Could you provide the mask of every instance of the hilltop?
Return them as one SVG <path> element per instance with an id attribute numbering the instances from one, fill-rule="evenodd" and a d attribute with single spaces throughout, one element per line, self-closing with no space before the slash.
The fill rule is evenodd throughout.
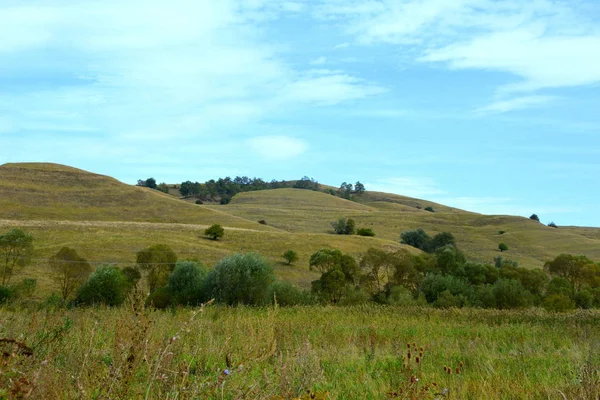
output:
<path id="1" fill-rule="evenodd" d="M 593 259 L 600 259 L 600 229 L 571 227 L 552 228 L 523 217 L 490 215 L 483 215 L 422 200 L 392 194 L 367 191 L 352 201 L 318 191 L 286 188 L 237 193 L 227 205 L 208 204 L 198 205 L 178 199 L 175 195 L 126 184 L 113 178 L 57 164 L 29 163 L 0 165 L 0 232 L 19 226 L 35 236 L 36 253 L 32 267 L 42 287 L 53 285 L 45 275 L 46 259 L 64 246 L 71 246 L 95 265 L 105 262 L 128 264 L 135 262 L 135 253 L 145 247 L 158 243 L 167 243 L 183 258 L 197 258 L 210 265 L 225 255 L 235 252 L 257 251 L 275 263 L 277 275 L 306 287 L 316 276 L 308 270 L 308 258 L 321 247 L 338 248 L 357 257 L 371 247 L 394 249 L 403 248 L 416 253 L 420 250 L 399 243 L 399 234 L 406 230 L 422 228 L 431 235 L 446 231 L 454 234 L 458 245 L 471 260 L 490 263 L 501 253 L 497 250 L 499 241 L 506 243 L 510 250 L 501 255 L 530 268 L 541 267 L 543 263 L 561 253 L 583 254 Z M 375 238 L 331 234 L 331 222 L 343 217 L 355 219 L 357 227 L 372 228 L 376 234 Z M 214 222 L 223 225 L 226 231 L 225 239 L 216 242 L 202 238 L 203 229 Z M 292 266 L 282 265 L 280 255 L 289 248 L 297 251 L 300 259 Z M 435 212 L 425 211 L 430 206 Z"/>

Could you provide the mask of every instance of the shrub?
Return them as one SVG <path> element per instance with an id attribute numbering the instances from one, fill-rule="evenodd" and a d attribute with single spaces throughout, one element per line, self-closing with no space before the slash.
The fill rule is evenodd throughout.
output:
<path id="1" fill-rule="evenodd" d="M 202 296 L 203 288 L 207 274 L 207 270 L 202 264 L 192 261 L 178 261 L 174 270 L 169 277 L 168 282 L 168 286 L 172 299 L 175 304 L 186 305 L 194 305 L 200 303 Z"/>
<path id="2" fill-rule="evenodd" d="M 507 251 L 508 250 L 508 246 L 505 243 L 501 242 L 503 243 L 499 243 L 498 248 L 500 251 L 501 252 Z"/>
<path id="3" fill-rule="evenodd" d="M 263 258 L 259 254 L 250 253 L 248 254 L 236 254 L 221 259 L 209 273 L 207 277 L 207 289 L 210 295 L 217 301 L 231 305 L 242 304 L 254 305 L 263 303 L 268 293 L 268 289 L 275 280 L 275 276 L 272 266 Z"/>
<path id="4" fill-rule="evenodd" d="M 274 304 L 276 300 L 278 305 L 283 306 L 307 305 L 316 304 L 316 299 L 310 292 L 301 289 L 286 281 L 277 281 L 270 286 L 266 298 L 266 304 Z"/>
<path id="5" fill-rule="evenodd" d="M 157 289 L 148 296 L 145 303 L 146 307 L 153 307 L 159 309 L 165 309 L 170 306 L 174 304 L 171 292 L 168 287 L 162 287 Z"/>
<path id="6" fill-rule="evenodd" d="M 12 296 L 12 292 L 9 287 L 4 286 L 0 286 L 0 304 L 1 304 L 8 301 Z"/>
<path id="7" fill-rule="evenodd" d="M 204 233 L 205 235 L 209 237 L 213 240 L 217 240 L 218 238 L 222 238 L 224 235 L 224 229 L 221 225 L 217 224 L 213 224 L 213 225 L 206 229 Z"/>
<path id="8" fill-rule="evenodd" d="M 431 239 L 429 235 L 422 229 L 413 230 L 405 231 L 401 233 L 401 243 L 409 245 L 423 250 Z"/>
<path id="9" fill-rule="evenodd" d="M 575 304 L 572 299 L 567 296 L 563 294 L 553 294 L 546 297 L 543 302 L 543 306 L 547 311 L 558 312 L 566 312 L 575 308 Z"/>
<path id="10" fill-rule="evenodd" d="M 472 296 L 472 288 L 466 280 L 450 275 L 428 274 L 421 283 L 420 290 L 422 292 L 429 303 L 433 303 L 437 301 L 441 293 L 447 290 L 454 296 L 460 296 L 455 299 L 460 302 L 457 306 L 465 305 L 466 300 Z"/>
<path id="11" fill-rule="evenodd" d="M 357 288 L 347 285 L 344 290 L 344 294 L 340 299 L 338 305 L 357 305 L 367 303 L 370 299 L 369 294 L 361 288 Z"/>
<path id="12" fill-rule="evenodd" d="M 204 204 L 204 202 L 202 200 L 198 199 L 195 201 L 195 204 L 200 205 Z"/>
<path id="13" fill-rule="evenodd" d="M 287 262 L 288 265 L 298 260 L 298 256 L 296 252 L 292 250 L 287 250 L 282 256 Z"/>
<path id="14" fill-rule="evenodd" d="M 359 228 L 357 231 L 357 235 L 370 237 L 374 237 L 375 235 L 374 231 L 370 228 Z"/>
<path id="15" fill-rule="evenodd" d="M 112 266 L 100 266 L 89 278 L 85 284 L 80 289 L 76 301 L 77 304 L 89 305 L 102 304 L 110 306 L 114 306 L 122 304 L 125 298 L 125 294 L 127 286 L 126 280 L 121 270 Z"/>
<path id="16" fill-rule="evenodd" d="M 404 306 L 415 305 L 415 300 L 410 290 L 400 285 L 395 285 L 390 288 L 386 300 L 387 304 L 391 305 Z"/>
<path id="17" fill-rule="evenodd" d="M 438 297 L 436 301 L 434 302 L 434 306 L 438 308 L 443 308 L 445 309 L 455 307 L 460 307 L 460 301 L 448 290 L 444 290 L 446 291 L 441 292 Z"/>
<path id="18" fill-rule="evenodd" d="M 136 285 L 141 278 L 141 274 L 139 269 L 136 267 L 126 267 L 122 269 L 122 272 L 128 287 L 130 289 L 136 286 Z"/>
<path id="19" fill-rule="evenodd" d="M 585 309 L 589 309 L 593 307 L 594 299 L 594 297 L 592 293 L 588 290 L 584 290 L 577 292 L 575 295 L 575 303 L 578 308 Z"/>
<path id="20" fill-rule="evenodd" d="M 354 220 L 350 218 L 346 219 L 344 218 L 340 218 L 339 220 L 331 223 L 332 226 L 336 234 L 340 234 L 351 235 L 355 233 L 355 222 Z"/>
<path id="21" fill-rule="evenodd" d="M 502 235 L 507 231 L 501 230 L 499 231 L 498 232 L 499 235 Z"/>
<path id="22" fill-rule="evenodd" d="M 139 251 L 136 255 L 136 263 L 142 270 L 146 270 L 148 273 L 148 280 L 150 292 L 152 292 L 160 287 L 166 286 L 168 281 L 168 277 L 174 268 L 177 261 L 177 256 L 171 248 L 165 244 L 158 244 Z"/>
<path id="23" fill-rule="evenodd" d="M 512 279 L 500 279 L 492 286 L 492 290 L 495 299 L 496 307 L 500 309 L 509 309 L 522 308 L 532 304 L 532 296 L 522 285 L 518 280 Z"/>
<path id="24" fill-rule="evenodd" d="M 550 222 L 548 225 L 549 227 L 558 228 L 558 227 L 554 222 Z"/>
<path id="25" fill-rule="evenodd" d="M 427 207 L 426 206 L 424 210 L 429 212 L 433 212 L 431 213 L 435 212 L 433 208 L 430 206 Z"/>
<path id="26" fill-rule="evenodd" d="M 266 220 L 262 219 L 263 220 L 259 220 L 258 223 L 263 225 L 267 225 L 267 224 Z"/>

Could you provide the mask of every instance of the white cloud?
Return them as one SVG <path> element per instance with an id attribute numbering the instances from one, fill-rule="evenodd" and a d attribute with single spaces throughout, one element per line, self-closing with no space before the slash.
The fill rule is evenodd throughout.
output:
<path id="1" fill-rule="evenodd" d="M 323 56 L 320 57 L 311 61 L 310 64 L 313 65 L 322 65 L 327 63 L 327 58 Z"/>
<path id="2" fill-rule="evenodd" d="M 247 143 L 252 150 L 264 159 L 272 161 L 289 159 L 297 156 L 308 150 L 308 144 L 303 140 L 297 138 L 286 136 L 259 136 L 248 140 Z"/>
<path id="3" fill-rule="evenodd" d="M 429 199 L 428 196 L 439 195 L 445 193 L 434 180 L 424 177 L 393 177 L 389 178 L 378 179 L 374 182 L 365 184 L 368 190 L 391 193 L 418 198 L 425 198 Z"/>
<path id="4" fill-rule="evenodd" d="M 499 100 L 475 110 L 476 114 L 484 115 L 497 113 L 501 113 L 534 107 L 539 107 L 555 100 L 556 98 L 552 96 L 539 96 L 533 95 L 531 96 L 525 96 L 504 100 Z"/>

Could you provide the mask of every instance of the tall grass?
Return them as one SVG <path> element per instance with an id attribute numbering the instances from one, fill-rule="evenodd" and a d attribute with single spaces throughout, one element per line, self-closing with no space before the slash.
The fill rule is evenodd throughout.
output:
<path id="1" fill-rule="evenodd" d="M 169 313 L 144 309 L 142 301 L 134 299 L 121 308 L 29 310 L 0 309 L 0 337 L 15 342 L 1 342 L 0 393 L 9 398 L 72 399 L 281 399 L 304 398 L 358 399 L 412 398 L 495 399 L 597 399 L 600 388 L 599 367 L 600 313 L 595 311 L 558 315 L 536 310 L 514 312 L 477 310 L 443 310 L 370 306 L 355 307 L 233 308 L 211 305 L 194 309 L 181 308 Z"/>

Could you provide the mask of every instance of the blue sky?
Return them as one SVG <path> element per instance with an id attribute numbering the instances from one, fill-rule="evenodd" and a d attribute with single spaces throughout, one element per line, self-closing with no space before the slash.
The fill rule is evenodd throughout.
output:
<path id="1" fill-rule="evenodd" d="M 0 1 L 0 163 L 26 161 L 55 162 L 109 175 L 129 183 L 152 176 L 166 183 L 244 175 L 273 179 L 295 179 L 307 175 L 331 185 L 360 180 L 369 189 L 415 196 L 486 214 L 540 215 L 542 222 L 564 225 L 600 226 L 598 177 L 600 173 L 600 4 L 596 1 L 522 0 L 338 0 L 286 1 L 282 0 L 210 1 L 107 0 L 97 1 L 44 0 Z"/>

